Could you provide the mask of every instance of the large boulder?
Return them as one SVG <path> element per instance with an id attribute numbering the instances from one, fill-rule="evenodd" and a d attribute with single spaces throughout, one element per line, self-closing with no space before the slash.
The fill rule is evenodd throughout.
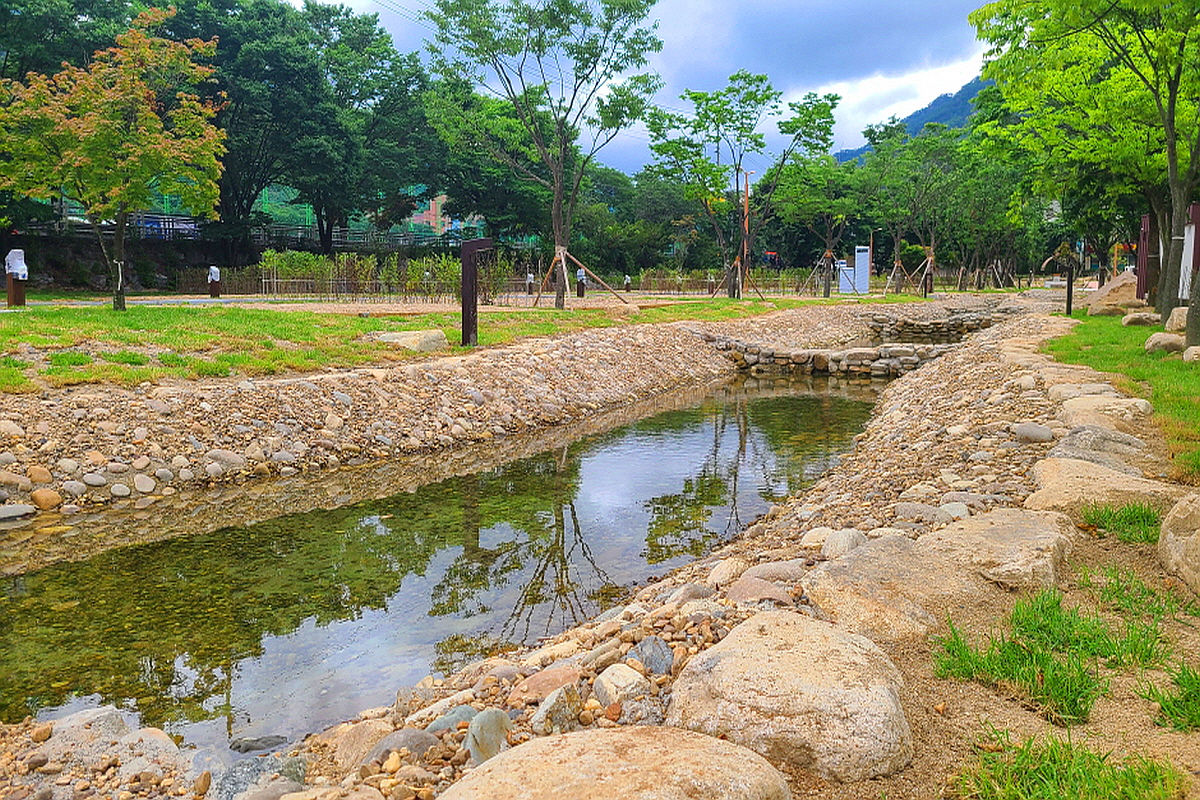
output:
<path id="1" fill-rule="evenodd" d="M 1086 303 L 1089 315 L 1112 314 L 1122 315 L 1129 302 L 1136 300 L 1137 280 L 1135 275 L 1131 272 L 1121 272 L 1118 276 L 1106 283 L 1104 287 L 1099 288 L 1088 297 Z M 1110 309 L 1117 309 L 1116 313 Z"/>
<path id="2" fill-rule="evenodd" d="M 1200 592 L 1200 494 L 1189 494 L 1174 505 L 1163 520 L 1158 545 L 1158 558 L 1167 571 L 1177 576 L 1194 592 Z"/>
<path id="3" fill-rule="evenodd" d="M 1186 346 L 1185 336 L 1174 333 L 1159 332 L 1151 335 L 1145 342 L 1144 349 L 1146 353 L 1164 352 L 1168 353 L 1181 352 L 1185 350 Z"/>
<path id="4" fill-rule="evenodd" d="M 892 774 L 906 767 L 913 755 L 911 732 L 900 701 L 901 675 L 886 654 L 869 639 L 790 611 L 766 611 L 738 625 L 719 644 L 692 657 L 675 682 L 666 723 L 715 736 L 749 748 L 775 762 L 784 762 L 838 781 L 854 781 Z"/>
<path id="5" fill-rule="evenodd" d="M 490 759 L 440 795 L 441 800 L 479 800 L 487 798 L 510 800 L 651 800 L 790 800 L 791 794 L 784 778 L 764 757 L 729 742 L 677 728 L 642 726 L 582 731 L 559 736 L 537 738 Z"/>
<path id="6" fill-rule="evenodd" d="M 938 627 L 942 608 L 980 596 L 980 585 L 947 558 L 935 552 L 918 552 L 914 543 L 904 535 L 884 535 L 833 561 L 825 563 L 812 570 L 801 583 L 808 601 L 841 627 L 880 642 L 891 642 L 914 636 L 923 636 Z"/>
<path id="7" fill-rule="evenodd" d="M 1171 333 L 1183 333 L 1186 329 L 1186 323 L 1188 311 L 1187 305 L 1177 307 L 1171 311 L 1170 315 L 1165 325 L 1165 331 Z"/>
<path id="8" fill-rule="evenodd" d="M 1053 512 L 1033 512 L 1010 508 L 999 508 L 988 512 L 958 521 L 938 531 L 921 537 L 916 544 L 916 552 L 938 554 L 1006 590 L 1020 589 L 1025 590 L 1056 586 L 1072 546 L 1075 528 L 1068 516 Z"/>
<path id="9" fill-rule="evenodd" d="M 1046 510 L 1063 512 L 1076 521 L 1081 521 L 1081 509 L 1088 505 L 1102 505 L 1114 507 L 1135 503 L 1144 503 L 1165 512 L 1187 492 L 1182 486 L 1129 475 L 1091 462 L 1061 458 L 1048 458 L 1037 461 L 1032 471 L 1037 490 L 1026 498 L 1023 506 L 1028 510 Z"/>

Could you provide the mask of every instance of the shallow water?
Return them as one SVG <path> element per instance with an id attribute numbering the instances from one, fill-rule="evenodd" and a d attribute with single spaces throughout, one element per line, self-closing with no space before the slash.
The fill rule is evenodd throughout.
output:
<path id="1" fill-rule="evenodd" d="M 58 564 L 0 582 L 0 715 L 9 722 L 39 710 L 48 718 L 102 702 L 116 704 L 196 745 L 223 748 L 229 738 L 282 734 L 293 740 L 369 707 L 391 703 L 396 689 L 509 645 L 530 644 L 588 618 L 632 586 L 659 576 L 729 539 L 779 500 L 806 487 L 847 450 L 871 410 L 872 390 L 812 392 L 810 384 L 775 382 L 755 388 L 723 387 L 694 408 L 672 411 L 473 475 L 449 478 L 381 499 L 105 552 L 80 562 Z"/>

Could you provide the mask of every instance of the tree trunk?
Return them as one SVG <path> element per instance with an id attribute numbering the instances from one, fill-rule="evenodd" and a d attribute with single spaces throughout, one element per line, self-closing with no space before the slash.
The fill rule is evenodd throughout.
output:
<path id="1" fill-rule="evenodd" d="M 566 255 L 568 251 L 569 229 L 569 222 L 564 215 L 564 204 L 561 186 L 561 179 L 556 183 L 552 207 L 552 229 L 559 272 L 555 290 L 555 308 L 560 310 L 565 309 L 565 300 L 567 285 Z"/>

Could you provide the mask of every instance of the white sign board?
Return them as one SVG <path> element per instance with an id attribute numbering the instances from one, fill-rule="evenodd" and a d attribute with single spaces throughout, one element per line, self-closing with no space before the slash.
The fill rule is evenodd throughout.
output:
<path id="1" fill-rule="evenodd" d="M 869 290 L 869 281 L 871 268 L 870 261 L 870 251 L 868 247 L 858 246 L 855 250 L 855 257 L 853 266 L 848 266 L 846 261 L 838 261 L 839 283 L 839 292 L 843 294 L 866 294 Z"/>
<path id="2" fill-rule="evenodd" d="M 1195 267 L 1194 260 L 1196 225 L 1189 223 L 1185 228 L 1182 260 L 1180 274 L 1180 291 L 1179 296 L 1181 300 L 1189 300 L 1193 271 Z"/>

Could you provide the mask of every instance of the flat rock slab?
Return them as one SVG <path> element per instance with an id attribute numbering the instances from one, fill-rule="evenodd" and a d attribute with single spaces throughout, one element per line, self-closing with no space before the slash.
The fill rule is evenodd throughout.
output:
<path id="1" fill-rule="evenodd" d="M 1130 503 L 1148 504 L 1165 512 L 1187 493 L 1186 487 L 1137 477 L 1087 461 L 1058 458 L 1047 458 L 1039 461 L 1033 466 L 1032 474 L 1037 490 L 1026 498 L 1024 506 L 1028 510 L 1051 510 L 1066 513 L 1074 520 L 1081 521 L 1081 509 L 1088 504 L 1107 505 L 1115 508 Z"/>
<path id="2" fill-rule="evenodd" d="M 443 800 L 613 800 L 790 800 L 791 793 L 782 775 L 764 757 L 729 742 L 678 728 L 639 726 L 625 728 L 592 730 L 535 739 L 496 756 L 468 774 L 439 797 Z"/>
<path id="3" fill-rule="evenodd" d="M 979 596 L 982 586 L 952 560 L 936 552 L 919 551 L 913 541 L 903 535 L 887 535 L 871 541 L 834 561 L 825 563 L 812 570 L 802 583 L 807 600 L 841 627 L 879 642 L 891 642 L 914 636 L 922 636 L 939 627 L 942 608 Z"/>
<path id="4" fill-rule="evenodd" d="M 1007 590 L 1052 587 L 1058 582 L 1071 548 L 1076 529 L 1068 516 L 1055 512 L 1035 512 L 1009 508 L 1001 508 L 956 522 L 918 539 L 915 550 L 919 554 L 936 554 Z"/>
<path id="5" fill-rule="evenodd" d="M 1087 425 L 1093 425 L 1117 430 L 1124 433 L 1135 435 L 1144 429 L 1146 421 L 1154 409 L 1145 399 L 1124 397 L 1113 397 L 1102 395 L 1087 395 L 1064 400 L 1059 416 L 1066 426 L 1071 428 Z"/>
<path id="6" fill-rule="evenodd" d="M 749 748 L 775 762 L 781 761 L 834 780 L 853 781 L 896 773 L 908 764 L 913 754 L 911 732 L 898 695 L 904 679 L 886 654 L 871 641 L 830 624 L 788 611 L 769 611 L 758 614 L 734 628 L 719 644 L 694 656 L 676 679 L 666 723 L 723 738 Z"/>

